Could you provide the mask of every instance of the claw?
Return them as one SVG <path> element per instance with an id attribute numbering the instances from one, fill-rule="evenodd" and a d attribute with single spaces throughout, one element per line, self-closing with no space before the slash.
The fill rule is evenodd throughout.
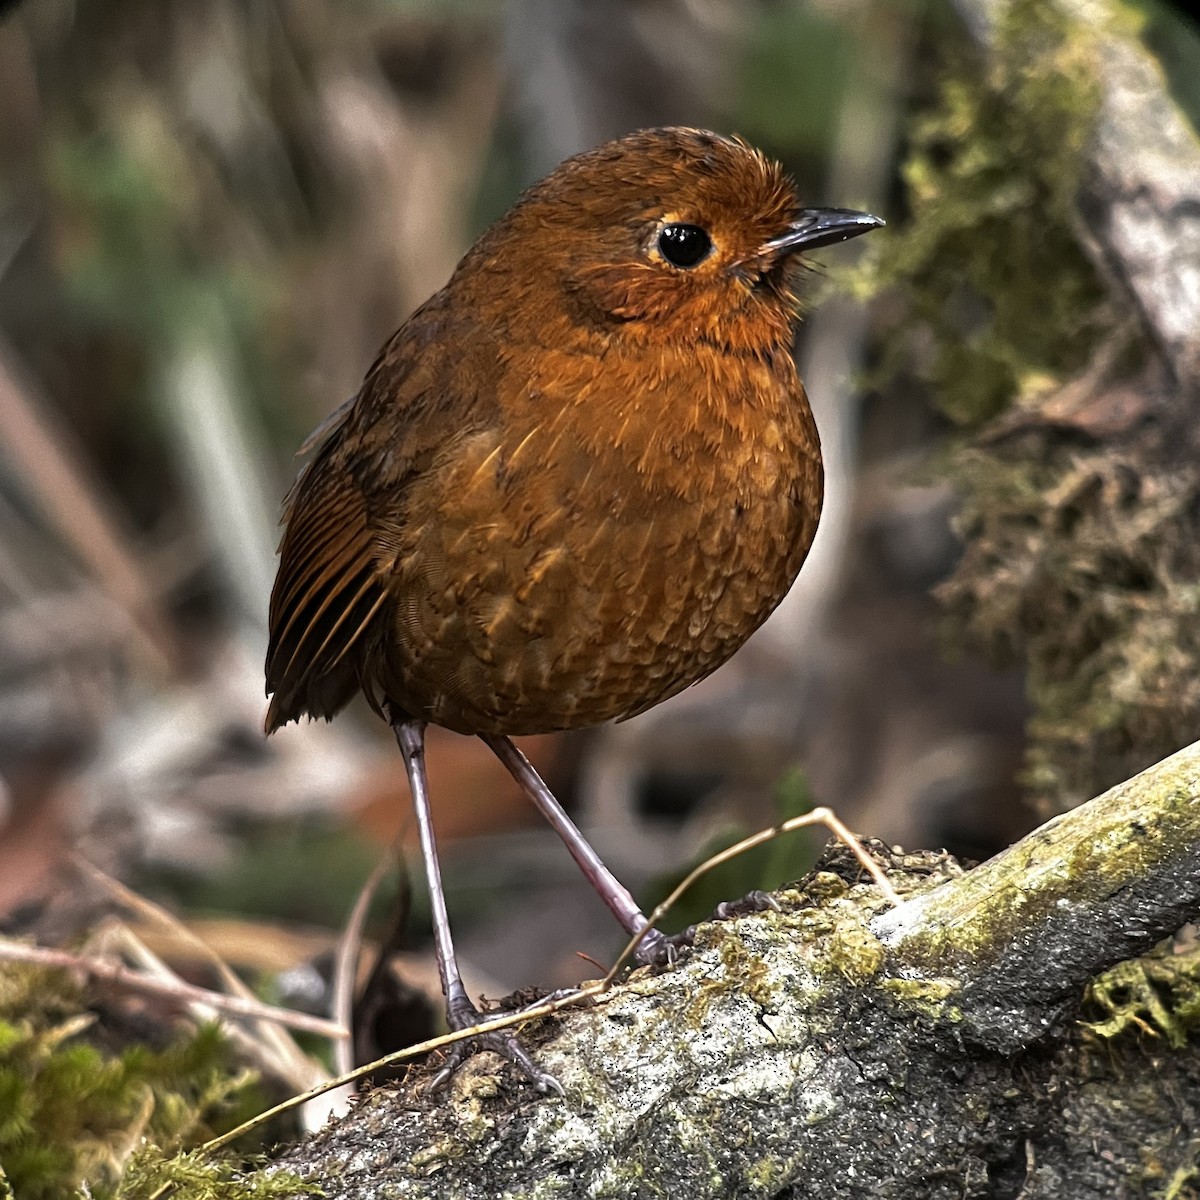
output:
<path id="1" fill-rule="evenodd" d="M 445 1087 L 456 1073 L 471 1056 L 482 1051 L 491 1051 L 510 1061 L 541 1094 L 553 1093 L 565 1097 L 565 1089 L 555 1076 L 539 1068 L 514 1035 L 496 1032 L 478 1035 L 455 1044 L 449 1051 L 445 1061 L 431 1081 L 431 1090 L 438 1091 Z"/>
<path id="2" fill-rule="evenodd" d="M 720 902 L 714 910 L 713 919 L 720 921 L 765 911 L 769 909 L 777 912 L 782 911 L 779 903 L 770 893 L 760 890 L 753 890 L 740 899 Z"/>
<path id="3" fill-rule="evenodd" d="M 431 1081 L 430 1088 L 435 1091 L 442 1089 L 473 1054 L 483 1051 L 491 1051 L 510 1061 L 541 1094 L 554 1093 L 563 1097 L 566 1093 L 561 1083 L 556 1077 L 540 1068 L 521 1044 L 516 1034 L 505 1031 L 492 1031 L 478 1034 L 455 1044 L 448 1050 L 445 1061 Z M 455 1030 L 466 1029 L 479 1024 L 486 1019 L 504 1015 L 501 1011 L 489 1012 L 485 1016 L 464 996 L 456 996 L 447 1013 L 448 1024 Z"/>
<path id="4" fill-rule="evenodd" d="M 677 948 L 673 940 L 665 936 L 658 929 L 650 929 L 642 939 L 635 952 L 636 959 L 641 965 L 672 966 L 677 958 Z"/>

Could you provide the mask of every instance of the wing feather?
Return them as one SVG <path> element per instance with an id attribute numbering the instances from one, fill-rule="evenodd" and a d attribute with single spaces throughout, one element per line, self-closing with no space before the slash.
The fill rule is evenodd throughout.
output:
<path id="1" fill-rule="evenodd" d="M 390 689 L 386 644 L 392 604 L 405 583 L 396 567 L 410 518 L 411 492 L 451 440 L 470 431 L 447 417 L 451 407 L 469 412 L 476 428 L 494 419 L 495 397 L 468 390 L 484 372 L 496 369 L 493 339 L 447 315 L 444 293 L 437 293 L 384 345 L 357 395 L 332 414 L 304 445 L 318 449 L 287 498 L 278 572 L 271 597 L 266 679 L 271 700 L 266 720 L 267 732 L 306 714 L 329 718 L 361 688 L 379 712 Z"/>
<path id="2" fill-rule="evenodd" d="M 267 732 L 306 714 L 328 718 L 349 701 L 361 682 L 357 657 L 349 653 L 365 637 L 386 599 L 386 576 L 379 564 L 376 541 L 370 526 L 367 503 L 352 474 L 343 469 L 339 461 L 344 417 L 297 482 L 287 501 L 279 568 L 271 599 L 266 679 L 271 701 L 266 720 Z"/>

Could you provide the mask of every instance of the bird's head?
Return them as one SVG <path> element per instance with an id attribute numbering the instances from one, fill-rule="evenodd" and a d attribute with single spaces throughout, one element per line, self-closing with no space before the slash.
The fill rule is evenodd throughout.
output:
<path id="1" fill-rule="evenodd" d="M 774 350 L 790 343 L 798 305 L 793 287 L 800 254 L 857 236 L 884 223 L 877 217 L 851 210 L 804 208 L 783 167 L 741 141 L 686 127 L 641 130 L 569 159 L 529 191 L 478 244 L 464 263 L 465 269 L 504 273 L 506 299 L 535 315 L 549 306 L 583 323 L 624 329 L 625 335 L 665 340 L 708 341 L 736 350 Z"/>

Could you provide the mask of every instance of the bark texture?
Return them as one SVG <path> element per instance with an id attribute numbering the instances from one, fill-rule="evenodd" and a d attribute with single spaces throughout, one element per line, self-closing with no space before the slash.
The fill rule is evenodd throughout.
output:
<path id="1" fill-rule="evenodd" d="M 430 1096 L 424 1069 L 400 1087 L 375 1090 L 351 1115 L 308 1139 L 283 1162 L 333 1198 L 432 1197 L 904 1197 L 1107 1197 L 1182 1194 L 1198 1157 L 1192 1131 L 1200 1126 L 1200 1061 L 1194 1051 L 1127 1031 L 1107 1042 L 1077 1021 L 1088 980 L 1130 955 L 1146 951 L 1200 912 L 1200 742 L 1048 825 L 970 873 L 943 855 L 894 855 L 889 870 L 905 902 L 889 912 L 840 850 L 801 885 L 777 894 L 782 910 L 701 926 L 695 946 L 669 971 L 638 971 L 591 1009 L 561 1014 L 529 1034 L 542 1063 L 562 1079 L 566 1098 L 540 1097 L 490 1055 L 472 1060 L 443 1095 Z"/>

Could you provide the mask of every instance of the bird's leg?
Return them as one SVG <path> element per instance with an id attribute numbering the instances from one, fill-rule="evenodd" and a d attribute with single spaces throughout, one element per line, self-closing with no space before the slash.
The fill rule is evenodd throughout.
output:
<path id="1" fill-rule="evenodd" d="M 635 902 L 631 894 L 610 871 L 559 803 L 527 758 L 508 737 L 496 735 L 480 735 L 483 741 L 491 748 L 563 841 L 588 880 L 630 937 L 640 934 L 647 924 L 647 919 Z M 636 952 L 637 958 L 644 963 L 661 963 L 670 961 L 674 955 L 674 946 L 658 929 L 650 929 L 641 939 Z"/>
<path id="2" fill-rule="evenodd" d="M 429 889 L 437 963 L 446 1006 L 447 1023 L 454 1032 L 471 1027 L 484 1019 L 467 994 L 458 966 L 451 935 L 432 823 L 425 767 L 424 746 L 425 721 L 393 718 L 392 727 L 404 759 L 417 820 L 421 849 Z M 541 1092 L 555 1091 L 563 1095 L 563 1090 L 557 1079 L 538 1068 L 514 1035 L 500 1031 L 481 1035 L 453 1047 L 444 1066 L 433 1079 L 433 1088 L 441 1087 L 474 1049 L 489 1049 L 512 1061 Z"/>

